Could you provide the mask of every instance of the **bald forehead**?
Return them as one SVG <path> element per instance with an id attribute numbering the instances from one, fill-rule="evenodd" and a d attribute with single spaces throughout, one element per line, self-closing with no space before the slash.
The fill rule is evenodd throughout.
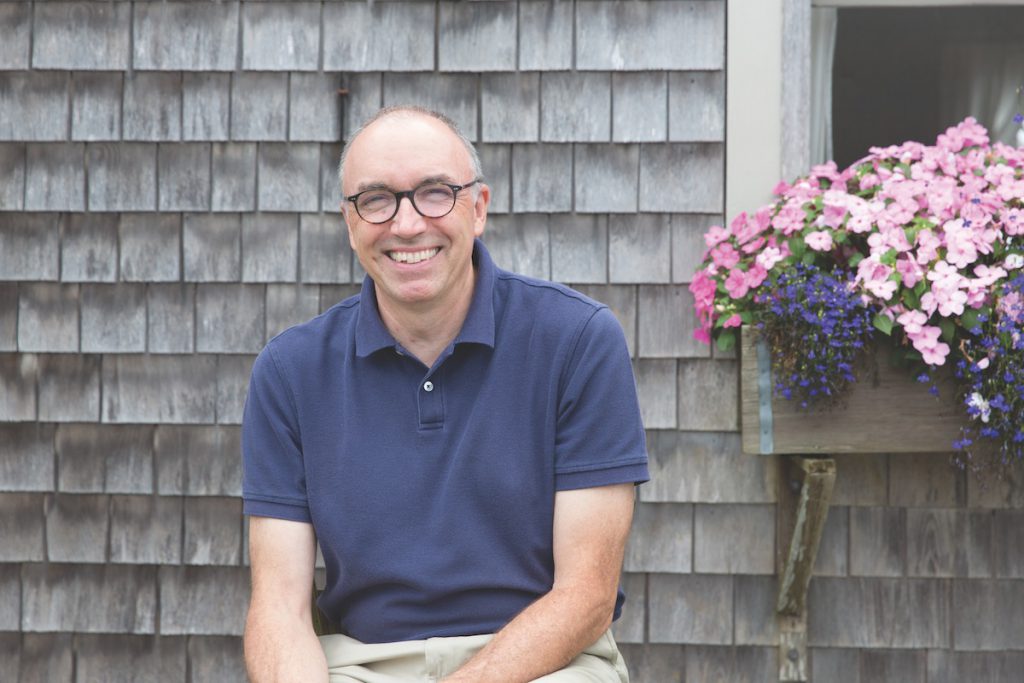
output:
<path id="1" fill-rule="evenodd" d="M 397 171 L 406 169 L 411 171 L 419 167 L 434 167 L 433 174 L 444 172 L 460 178 L 472 172 L 472 161 L 461 140 L 445 123 L 433 117 L 416 112 L 398 111 L 382 117 L 365 127 L 351 143 L 343 169 L 346 186 L 351 182 L 362 183 L 364 179 L 357 178 L 359 171 L 366 170 L 372 173 L 375 169 L 386 168 Z M 378 182 L 374 179 L 368 182 Z"/>

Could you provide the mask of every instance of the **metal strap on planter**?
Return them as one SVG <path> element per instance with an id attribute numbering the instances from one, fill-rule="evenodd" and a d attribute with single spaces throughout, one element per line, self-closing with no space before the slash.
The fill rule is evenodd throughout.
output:
<path id="1" fill-rule="evenodd" d="M 756 345 L 757 353 L 759 412 L 759 428 L 760 450 L 762 454 L 774 454 L 773 432 L 771 358 L 767 343 L 763 340 L 758 340 Z"/>

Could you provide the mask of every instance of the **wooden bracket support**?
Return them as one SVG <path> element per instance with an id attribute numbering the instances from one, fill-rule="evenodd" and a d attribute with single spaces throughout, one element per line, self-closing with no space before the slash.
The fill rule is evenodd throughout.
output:
<path id="1" fill-rule="evenodd" d="M 806 608 L 807 592 L 830 503 L 836 475 L 835 463 L 831 458 L 784 458 L 784 472 L 780 480 L 787 490 L 780 491 L 779 518 L 779 588 L 776 606 L 779 628 L 779 683 L 797 683 L 808 681 L 807 650 L 807 623 Z M 781 554 L 781 548 L 789 548 L 785 554 Z"/>

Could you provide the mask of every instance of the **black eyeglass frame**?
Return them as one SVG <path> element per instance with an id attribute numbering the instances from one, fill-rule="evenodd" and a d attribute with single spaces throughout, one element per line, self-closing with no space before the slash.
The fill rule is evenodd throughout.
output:
<path id="1" fill-rule="evenodd" d="M 372 224 L 382 224 L 391 221 L 397 214 L 402 199 L 407 197 L 414 209 L 419 215 L 425 218 L 438 219 L 448 215 L 454 209 L 457 202 L 459 192 L 482 182 L 482 178 L 477 178 L 467 183 L 460 185 L 444 182 L 427 182 L 409 190 L 398 192 L 385 188 L 371 188 L 343 198 L 346 201 L 351 202 L 360 218 Z M 442 185 L 451 189 L 453 194 L 451 207 L 443 214 L 436 216 L 431 216 L 423 213 L 416 204 L 414 196 L 416 192 L 428 185 Z M 357 200 L 360 196 L 368 192 L 382 192 L 382 191 L 391 193 L 395 198 L 394 212 L 384 220 L 370 220 L 361 214 Z"/>

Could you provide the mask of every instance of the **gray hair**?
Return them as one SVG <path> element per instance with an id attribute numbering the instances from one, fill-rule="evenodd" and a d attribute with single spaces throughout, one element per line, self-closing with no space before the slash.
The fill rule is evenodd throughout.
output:
<path id="1" fill-rule="evenodd" d="M 461 131 L 453 120 L 447 116 L 439 112 L 415 105 L 397 105 L 382 108 L 359 126 L 352 134 L 343 147 L 338 167 L 338 176 L 339 188 L 343 188 L 344 166 L 352 144 L 359 135 L 372 124 L 382 119 L 393 115 L 408 114 L 416 114 L 436 119 L 445 124 L 454 135 L 460 140 L 468 155 L 476 179 L 485 180 L 479 156 L 473 144 Z M 474 189 L 480 186 L 475 184 Z"/>

